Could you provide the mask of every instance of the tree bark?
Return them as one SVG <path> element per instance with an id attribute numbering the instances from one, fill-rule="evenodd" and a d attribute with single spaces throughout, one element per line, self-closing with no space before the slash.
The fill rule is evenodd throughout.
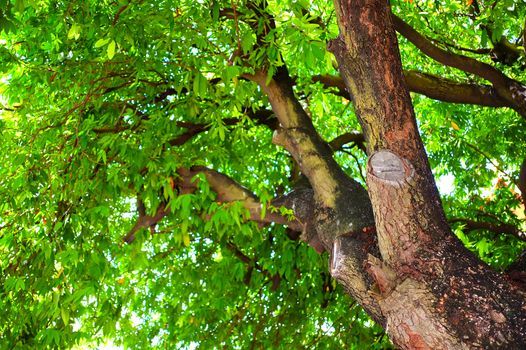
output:
<path id="1" fill-rule="evenodd" d="M 334 0 L 341 35 L 330 43 L 330 49 L 336 56 L 341 74 L 350 93 L 367 142 L 369 157 L 367 180 L 375 220 L 380 256 L 369 256 L 366 269 L 375 282 L 372 292 L 386 322 L 388 334 L 396 345 L 405 349 L 423 349 L 492 348 L 515 349 L 523 348 L 526 331 L 526 307 L 524 299 L 507 279 L 481 262 L 465 249 L 449 228 L 418 130 L 409 94 L 403 77 L 397 41 L 388 2 L 380 0 Z M 349 271 L 349 266 L 339 264 L 338 255 L 342 245 L 337 237 L 334 241 L 331 268 L 333 275 L 345 285 L 347 277 L 356 271 Z"/>

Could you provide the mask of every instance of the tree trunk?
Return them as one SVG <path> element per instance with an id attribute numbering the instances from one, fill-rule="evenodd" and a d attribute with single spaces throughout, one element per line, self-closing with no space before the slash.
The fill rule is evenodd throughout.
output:
<path id="1" fill-rule="evenodd" d="M 405 349 L 428 349 L 489 348 L 517 349 L 525 347 L 526 323 L 525 297 L 514 289 L 506 278 L 481 262 L 462 246 L 448 226 L 423 145 L 420 138 L 410 97 L 404 81 L 396 36 L 393 27 L 388 2 L 381 0 L 335 0 L 340 36 L 331 42 L 330 49 L 335 55 L 339 64 L 339 69 L 348 89 L 366 138 L 369 157 L 367 180 L 375 220 L 380 256 L 369 255 L 365 268 L 374 281 L 374 288 L 354 288 L 349 280 L 356 273 L 355 264 L 347 264 L 342 257 L 349 254 L 348 240 L 336 235 L 332 249 L 331 272 L 359 300 L 364 300 L 363 289 L 374 299 L 375 316 L 385 322 L 387 331 L 395 345 Z"/>

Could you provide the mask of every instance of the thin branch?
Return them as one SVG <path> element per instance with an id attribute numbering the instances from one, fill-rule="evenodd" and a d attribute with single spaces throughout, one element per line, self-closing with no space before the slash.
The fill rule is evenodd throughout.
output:
<path id="1" fill-rule="evenodd" d="M 237 47 L 238 51 L 242 50 L 241 49 L 241 38 L 239 26 L 239 22 L 238 18 L 237 9 L 234 0 L 231 0 L 231 3 L 233 11 L 234 23 L 236 35 Z"/>
<path id="2" fill-rule="evenodd" d="M 464 230 L 468 231 L 481 230 L 487 230 L 499 234 L 509 234 L 514 236 L 521 240 L 526 242 L 526 233 L 520 230 L 514 226 L 509 224 L 504 223 L 496 224 L 490 222 L 476 221 L 470 219 L 460 218 L 453 218 L 449 220 L 450 224 L 458 223 L 466 225 L 465 226 Z"/>
<path id="3" fill-rule="evenodd" d="M 177 122 L 178 127 L 187 129 L 186 131 L 168 142 L 169 145 L 174 146 L 181 146 L 198 134 L 210 130 L 211 126 L 210 124 L 204 124 L 181 121 Z M 261 109 L 256 111 L 247 110 L 245 114 L 249 119 L 253 120 L 256 124 L 268 126 L 271 130 L 275 130 L 279 124 L 272 111 L 265 109 Z M 95 128 L 91 130 L 97 134 L 112 133 L 117 133 L 129 130 L 135 130 L 142 124 L 138 123 L 131 125 L 124 125 L 118 122 L 117 125 L 110 127 Z M 226 125 L 230 126 L 238 124 L 241 120 L 238 118 L 226 118 L 221 121 Z M 141 120 L 145 120 L 150 119 L 148 115 L 141 115 Z M 127 107 L 132 105 L 126 104 Z"/>
<path id="4" fill-rule="evenodd" d="M 245 277 L 245 284 L 249 285 L 252 269 L 254 268 L 265 276 L 272 284 L 270 288 L 271 291 L 276 291 L 280 284 L 283 277 L 278 273 L 273 274 L 269 271 L 261 266 L 258 262 L 257 258 L 255 257 L 251 259 L 246 255 L 236 246 L 232 242 L 227 242 L 226 247 L 240 260 L 246 265 L 248 269 L 247 274 Z"/>
<path id="5" fill-rule="evenodd" d="M 355 155 L 349 150 L 341 150 L 345 153 L 352 157 L 355 161 L 357 165 L 360 177 L 362 179 L 363 183 L 366 183 L 366 178 L 363 173 L 362 168 L 362 167 L 360 164 L 358 157 Z"/>
<path id="6" fill-rule="evenodd" d="M 488 54 L 492 50 L 483 48 L 475 49 L 461 47 L 455 44 L 449 43 L 444 41 L 432 40 L 434 42 L 438 42 L 443 45 L 457 50 L 462 51 L 469 52 L 477 54 Z M 466 16 L 472 20 L 475 20 L 480 14 L 476 1 L 473 1 L 472 5 L 475 10 L 473 14 L 459 14 Z M 440 36 L 440 33 L 435 30 L 432 26 L 427 17 L 428 16 L 421 16 L 420 18 L 424 20 L 429 30 L 436 35 Z M 419 4 L 415 3 L 416 7 L 422 12 L 426 12 Z M 443 16 L 443 13 L 439 14 Z"/>
<path id="7" fill-rule="evenodd" d="M 319 82 L 326 88 L 332 87 L 336 88 L 335 94 L 339 96 L 343 97 L 350 100 L 350 96 L 347 90 L 346 85 L 341 77 L 333 75 L 327 75 L 319 75 L 313 76 L 311 80 L 315 83 Z"/>
<path id="8" fill-rule="evenodd" d="M 115 13 L 114 18 L 112 22 L 112 26 L 115 26 L 119 19 L 119 18 L 123 11 L 124 11 L 128 8 L 129 4 L 129 3 L 120 7 L 116 14 Z"/>
<path id="9" fill-rule="evenodd" d="M 137 231 L 144 228 L 151 228 L 153 227 L 166 216 L 169 212 L 163 202 L 158 208 L 154 216 L 145 215 L 143 210 L 142 213 L 140 206 L 138 206 L 139 216 L 135 225 L 126 235 L 122 240 L 126 243 L 131 243 L 135 240 Z"/>
<path id="10" fill-rule="evenodd" d="M 351 143 L 355 144 L 362 151 L 366 152 L 365 145 L 365 139 L 363 133 L 354 132 L 346 133 L 339 136 L 328 143 L 333 151 L 341 150 L 344 145 Z"/>
<path id="11" fill-rule="evenodd" d="M 254 267 L 258 271 L 262 273 L 265 277 L 269 278 L 273 283 L 276 276 L 281 281 L 281 277 L 277 274 L 272 274 L 267 270 L 262 267 L 258 262 L 257 258 L 251 258 L 244 254 L 237 246 L 230 242 L 226 242 L 226 247 L 242 262 L 249 267 Z M 273 291 L 277 288 L 272 288 Z"/>
<path id="12" fill-rule="evenodd" d="M 180 127 L 186 128 L 188 131 L 171 140 L 169 143 L 172 146 L 179 146 L 183 144 L 196 135 L 203 132 L 210 130 L 211 126 L 208 124 L 197 124 L 186 122 L 179 122 L 176 124 Z M 254 120 L 257 124 L 266 125 L 273 130 L 278 127 L 278 121 L 273 115 L 272 111 L 266 109 L 262 109 L 257 111 L 248 110 L 246 114 L 250 119 Z M 234 125 L 240 122 L 240 119 L 236 118 L 227 118 L 222 120 L 223 123 L 228 126 Z"/>
<path id="13" fill-rule="evenodd" d="M 471 49 L 473 48 L 462 47 L 451 43 L 445 42 L 441 42 L 443 45 L 459 51 L 463 51 L 472 53 L 476 54 L 485 55 L 489 54 L 491 51 L 491 49 L 483 48 Z"/>
<path id="14" fill-rule="evenodd" d="M 474 145 L 466 141 L 462 140 L 459 140 L 477 153 L 484 157 L 496 170 L 500 172 L 504 175 L 514 184 L 518 186 L 517 180 L 506 172 L 501 166 L 493 161 L 491 157 Z"/>
<path id="15" fill-rule="evenodd" d="M 493 47 L 491 50 L 489 50 L 492 55 L 492 59 L 507 65 L 513 65 L 523 53 L 519 48 L 518 45 L 513 44 L 503 35 L 501 35 L 497 42 L 493 41 L 493 29 L 489 27 L 489 25 L 483 24 L 479 27 L 486 32 L 487 36 L 490 40 Z M 480 6 L 476 0 L 472 0 L 473 13 L 475 18 L 481 16 Z M 496 2 L 492 6 L 492 11 L 496 3 Z"/>
<path id="16" fill-rule="evenodd" d="M 254 263 L 254 260 L 245 255 L 244 253 L 239 250 L 239 248 L 232 243 L 231 242 L 227 242 L 229 243 L 226 243 L 226 246 L 239 260 L 248 265 Z"/>

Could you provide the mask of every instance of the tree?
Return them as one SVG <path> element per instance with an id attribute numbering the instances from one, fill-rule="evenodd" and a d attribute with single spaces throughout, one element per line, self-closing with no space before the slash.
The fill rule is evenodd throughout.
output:
<path id="1" fill-rule="evenodd" d="M 488 348 L 520 349 L 526 333 L 524 199 L 526 188 L 525 132 L 526 100 L 523 39 L 525 7 L 510 1 L 392 2 L 370 0 L 323 2 L 273 1 L 37 2 L 19 0 L 5 3 L 1 14 L 3 82 L 2 144 L 0 241 L 1 305 L 0 338 L 6 348 L 69 347 L 112 340 L 130 347 L 277 348 L 388 347 L 380 325 L 396 347 L 425 349 Z M 440 198 L 432 173 L 443 180 L 455 178 Z"/>

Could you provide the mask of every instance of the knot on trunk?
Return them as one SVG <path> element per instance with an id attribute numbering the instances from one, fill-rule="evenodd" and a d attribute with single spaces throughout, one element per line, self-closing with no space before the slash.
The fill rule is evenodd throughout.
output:
<path id="1" fill-rule="evenodd" d="M 368 173 L 372 176 L 383 182 L 396 187 L 399 187 L 414 176 L 414 168 L 407 160 L 387 150 L 382 150 L 375 153 L 370 157 L 368 165 L 369 169 Z"/>

